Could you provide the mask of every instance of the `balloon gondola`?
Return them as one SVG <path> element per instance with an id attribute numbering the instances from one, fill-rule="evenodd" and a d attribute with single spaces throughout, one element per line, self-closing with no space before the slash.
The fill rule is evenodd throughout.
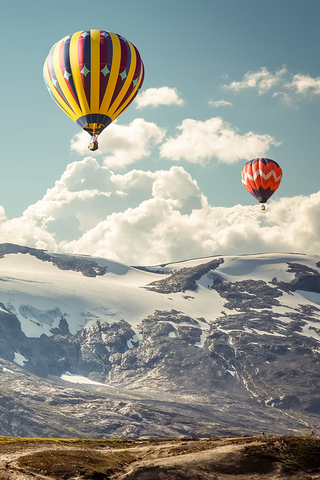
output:
<path id="1" fill-rule="evenodd" d="M 282 178 L 282 170 L 278 163 L 270 159 L 264 158 L 257 158 L 247 162 L 244 166 L 241 172 L 241 179 L 243 184 L 250 194 L 261 203 L 262 203 L 261 210 L 265 210 L 265 206 L 264 203 L 272 196 L 279 186 Z"/>
<path id="2" fill-rule="evenodd" d="M 92 139 L 88 146 L 89 150 L 94 151 L 96 151 L 98 148 L 98 142 L 97 137 L 98 136 L 94 135 L 93 134 Z"/>
<path id="3" fill-rule="evenodd" d="M 98 150 L 98 137 L 105 128 L 109 125 L 131 104 L 142 85 L 144 78 L 144 66 L 137 48 L 130 42 L 118 34 L 101 30 L 89 30 L 78 32 L 65 37 L 52 47 L 44 64 L 43 74 L 46 85 L 52 98 L 65 113 L 84 130 L 93 136 L 88 148 L 93 151 Z"/>

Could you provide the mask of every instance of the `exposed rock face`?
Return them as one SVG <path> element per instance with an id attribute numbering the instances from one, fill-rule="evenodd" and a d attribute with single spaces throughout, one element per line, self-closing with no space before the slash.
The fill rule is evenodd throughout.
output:
<path id="1" fill-rule="evenodd" d="M 0 434 L 8 435 L 121 436 L 205 436 L 246 433 L 296 433 L 302 428 L 320 429 L 320 307 L 320 279 L 318 258 L 291 255 L 284 258 L 263 256 L 214 258 L 131 271 L 130 276 L 139 279 L 126 283 L 126 269 L 119 269 L 110 277 L 109 268 L 97 259 L 56 256 L 34 249 L 6 244 L 0 246 L 0 252 L 9 262 L 12 255 L 22 254 L 40 260 L 37 269 L 50 262 L 57 269 L 73 272 L 71 277 L 62 277 L 83 290 L 81 300 L 86 300 L 86 324 L 76 329 L 70 319 L 70 311 L 65 315 L 67 296 L 59 297 L 59 275 L 46 277 L 31 287 L 23 275 L 12 270 L 12 280 L 8 273 L 5 281 L 22 299 L 20 304 L 4 290 L 0 292 L 0 381 Z M 97 320 L 99 313 L 95 304 L 89 304 L 89 287 L 94 289 L 97 281 L 106 281 L 101 308 L 107 312 L 108 321 Z M 41 285 L 51 284 L 52 295 L 45 308 L 31 303 Z M 67 372 L 71 382 L 75 375 L 86 377 L 92 384 L 72 386 L 59 378 Z M 121 318 L 114 306 L 111 315 L 109 305 L 117 297 L 119 311 L 124 311 L 128 301 L 132 307 L 132 318 L 128 312 Z M 46 334 L 36 335 L 32 333 L 34 327 L 46 329 Z M 135 317 L 134 309 L 151 313 Z"/>
<path id="2" fill-rule="evenodd" d="M 0 245 L 0 258 L 10 254 L 28 254 L 33 256 L 44 262 L 50 262 L 62 270 L 70 270 L 80 272 L 84 275 L 90 277 L 94 277 L 98 275 L 105 275 L 107 268 L 99 265 L 96 262 L 89 259 L 84 259 L 66 255 L 56 255 L 47 253 L 46 251 L 33 248 L 16 245 L 14 244 L 6 243 Z"/>
<path id="3" fill-rule="evenodd" d="M 154 282 L 150 283 L 146 288 L 153 291 L 160 293 L 169 293 L 184 292 L 188 290 L 192 291 L 196 291 L 198 287 L 196 281 L 209 272 L 216 269 L 223 262 L 223 258 L 219 258 L 198 266 L 189 268 L 183 268 L 180 270 L 171 274 L 168 278 Z"/>

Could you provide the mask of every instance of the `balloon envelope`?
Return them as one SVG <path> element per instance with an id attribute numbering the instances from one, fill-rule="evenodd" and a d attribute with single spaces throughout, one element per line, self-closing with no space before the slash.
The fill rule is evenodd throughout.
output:
<path id="1" fill-rule="evenodd" d="M 282 171 L 280 166 L 273 160 L 265 158 L 257 158 L 246 163 L 241 172 L 241 179 L 243 184 L 250 194 L 254 197 L 261 203 L 265 203 L 273 194 L 279 186 L 282 178 Z"/>
<path id="2" fill-rule="evenodd" d="M 45 62 L 43 72 L 46 85 L 53 99 L 68 116 L 91 135 L 98 135 L 130 105 L 141 87 L 144 79 L 144 67 L 139 53 L 135 46 L 121 36 L 114 33 L 101 30 L 80 31 L 65 37 L 53 46 Z"/>

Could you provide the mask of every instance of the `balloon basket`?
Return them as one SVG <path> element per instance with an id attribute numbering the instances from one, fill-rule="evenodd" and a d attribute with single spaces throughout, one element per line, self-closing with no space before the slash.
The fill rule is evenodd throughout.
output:
<path id="1" fill-rule="evenodd" d="M 96 151 L 98 148 L 98 143 L 96 142 L 91 142 L 88 147 L 89 150 L 92 151 Z"/>

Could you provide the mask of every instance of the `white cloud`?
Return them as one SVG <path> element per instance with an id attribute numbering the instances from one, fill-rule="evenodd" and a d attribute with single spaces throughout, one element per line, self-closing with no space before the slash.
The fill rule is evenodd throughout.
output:
<path id="1" fill-rule="evenodd" d="M 290 93 L 282 91 L 280 91 L 272 94 L 272 98 L 278 98 L 282 104 L 288 107 L 292 107 L 296 109 L 298 108 L 297 106 L 297 102 L 298 98 Z"/>
<path id="2" fill-rule="evenodd" d="M 238 82 L 234 81 L 227 85 L 223 85 L 223 88 L 238 91 L 250 88 L 256 88 L 261 95 L 266 92 L 283 81 L 283 77 L 287 74 L 287 70 L 284 66 L 279 70 L 273 74 L 268 71 L 266 67 L 262 67 L 259 71 L 255 72 L 248 71 L 244 76 L 242 80 Z"/>
<path id="3" fill-rule="evenodd" d="M 214 117 L 204 122 L 191 119 L 187 119 L 182 122 L 181 126 L 177 127 L 180 132 L 176 138 L 170 138 L 163 143 L 160 147 L 160 156 L 177 161 L 183 159 L 193 163 L 206 164 L 210 158 L 216 158 L 221 162 L 230 163 L 234 163 L 241 159 L 247 159 L 264 156 L 271 145 L 279 146 L 281 144 L 268 134 L 259 135 L 251 131 L 243 135 L 237 134 L 237 129 L 232 127 L 219 117 Z"/>
<path id="4" fill-rule="evenodd" d="M 292 81 L 285 84 L 285 87 L 291 89 L 295 90 L 296 93 L 304 95 L 307 94 L 320 95 L 320 77 L 312 78 L 312 77 L 300 74 L 293 75 Z"/>
<path id="5" fill-rule="evenodd" d="M 285 67 L 283 67 L 274 73 L 270 73 L 266 67 L 262 67 L 259 71 L 255 72 L 249 71 L 244 75 L 241 81 L 234 81 L 229 84 L 224 84 L 221 88 L 237 91 L 237 92 L 246 89 L 256 89 L 260 95 L 265 93 L 271 89 L 276 90 L 272 95 L 273 98 L 278 98 L 284 105 L 297 108 L 297 103 L 302 97 L 307 96 L 311 97 L 315 95 L 320 95 L 320 77 L 312 77 L 307 75 L 299 74 L 291 75 Z"/>
<path id="6" fill-rule="evenodd" d="M 54 187 L 48 190 L 42 199 L 27 208 L 22 217 L 8 221 L 3 208 L 0 208 L 0 222 L 3 241 L 9 241 L 13 231 L 17 233 L 17 238 L 21 244 L 30 243 L 35 247 L 37 241 L 45 242 L 38 245 L 54 250 L 64 243 L 76 240 L 86 232 L 91 230 L 113 213 L 125 212 L 129 209 L 135 209 L 146 200 L 151 198 L 164 199 L 176 210 L 183 213 L 190 213 L 192 209 L 200 207 L 202 195 L 197 184 L 183 168 L 174 166 L 168 171 L 159 170 L 155 172 L 137 170 L 133 170 L 123 175 L 115 174 L 105 166 L 101 166 L 90 156 L 81 161 L 70 164 Z"/>
<path id="7" fill-rule="evenodd" d="M 215 101 L 211 100 L 207 103 L 211 106 L 214 107 L 232 106 L 232 103 L 223 99 L 221 100 Z"/>
<path id="8" fill-rule="evenodd" d="M 168 171 L 157 171 L 153 185 L 152 192 L 153 197 L 157 199 L 163 199 L 169 201 L 173 208 L 180 211 L 181 214 L 190 214 L 194 208 L 201 208 L 202 202 L 202 195 L 196 181 L 181 167 L 174 166 Z"/>
<path id="9" fill-rule="evenodd" d="M 106 257 L 129 264 L 153 264 L 181 260 L 200 256 L 253 253 L 268 251 L 281 252 L 298 252 L 316 254 L 320 251 L 320 192 L 311 195 L 271 200 L 263 214 L 259 205 L 253 206 L 236 205 L 230 208 L 210 206 L 195 180 L 181 167 L 174 166 L 167 171 L 146 172 L 134 170 L 123 175 L 113 173 L 107 167 L 99 166 L 95 159 L 89 157 L 69 165 L 62 176 L 40 201 L 28 208 L 20 218 L 8 220 L 2 207 L 0 207 L 0 242 L 12 242 L 60 252 L 80 253 Z M 248 202 L 253 199 L 248 194 Z"/>
<path id="10" fill-rule="evenodd" d="M 121 168 L 133 163 L 149 155 L 152 146 L 160 143 L 165 135 L 165 131 L 152 122 L 148 122 L 141 118 L 137 118 L 128 125 L 120 125 L 113 123 L 103 131 L 99 139 L 99 149 L 96 154 L 107 154 L 104 159 L 104 165 L 110 167 L 117 168 Z M 83 154 L 88 152 L 89 135 L 85 132 L 81 132 L 72 139 L 71 145 L 71 149 Z"/>
<path id="11" fill-rule="evenodd" d="M 158 88 L 150 88 L 143 92 L 138 95 L 135 100 L 136 107 L 139 109 L 146 108 L 144 107 L 148 106 L 156 107 L 160 105 L 177 105 L 181 106 L 184 105 L 184 100 L 180 98 L 176 88 L 172 88 L 166 86 Z"/>
<path id="12" fill-rule="evenodd" d="M 260 206 L 245 206 L 237 205 L 231 208 L 211 207 L 202 197 L 201 208 L 194 209 L 188 214 L 183 214 L 175 209 L 171 202 L 162 198 L 154 198 L 144 201 L 135 209 L 129 209 L 124 212 L 113 214 L 77 241 L 64 245 L 65 249 L 77 253 L 89 253 L 108 257 L 132 264 L 154 264 L 202 256 L 267 252 L 289 252 L 318 253 L 320 246 L 320 192 L 309 197 L 284 198 L 269 204 L 265 213 L 261 213 Z"/>

